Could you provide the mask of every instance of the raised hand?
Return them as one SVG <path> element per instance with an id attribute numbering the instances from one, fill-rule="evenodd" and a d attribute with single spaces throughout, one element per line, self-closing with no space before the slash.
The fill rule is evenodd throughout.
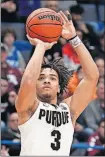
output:
<path id="1" fill-rule="evenodd" d="M 35 46 L 40 45 L 40 46 L 44 46 L 45 50 L 45 51 L 52 48 L 53 45 L 57 43 L 56 41 L 51 43 L 41 41 L 40 39 L 34 38 L 29 37 L 27 33 L 27 37 L 30 43 L 31 44 Z"/>
<path id="2" fill-rule="evenodd" d="M 74 37 L 75 35 L 76 37 L 76 31 L 72 21 L 72 19 L 70 14 L 67 10 L 66 12 L 66 16 L 61 10 L 58 14 L 61 16 L 63 23 L 62 37 L 66 39 L 67 40 L 68 40 Z M 68 19 L 67 17 L 68 15 Z"/>

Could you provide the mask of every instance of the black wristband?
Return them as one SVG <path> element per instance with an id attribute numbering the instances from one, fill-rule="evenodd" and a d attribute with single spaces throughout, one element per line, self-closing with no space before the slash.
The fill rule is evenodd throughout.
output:
<path id="1" fill-rule="evenodd" d="M 76 37 L 78 36 L 76 34 L 75 36 L 68 40 L 68 42 L 75 38 Z"/>
<path id="2" fill-rule="evenodd" d="M 75 48 L 79 46 L 82 42 L 78 36 L 77 34 L 76 36 L 70 39 L 69 42 L 72 46 L 73 47 Z"/>

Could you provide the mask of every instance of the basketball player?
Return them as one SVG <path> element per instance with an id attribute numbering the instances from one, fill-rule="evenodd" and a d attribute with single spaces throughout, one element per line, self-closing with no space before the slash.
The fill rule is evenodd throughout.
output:
<path id="1" fill-rule="evenodd" d="M 71 73 L 69 70 L 59 63 L 59 60 L 54 61 L 49 63 L 42 64 L 45 51 L 51 48 L 55 43 L 45 43 L 40 40 L 31 38 L 27 36 L 31 44 L 36 46 L 35 51 L 27 66 L 23 76 L 19 92 L 16 103 L 16 107 L 19 117 L 19 129 L 21 133 L 21 151 L 20 155 L 24 155 L 25 156 L 30 155 L 36 156 L 34 155 L 51 156 L 49 155 L 55 156 L 62 155 L 69 156 L 70 149 L 72 142 L 74 130 L 75 122 L 78 117 L 86 107 L 91 100 L 99 77 L 99 75 L 97 67 L 90 55 L 90 54 L 82 42 L 77 35 L 71 19 L 69 21 L 65 14 L 60 10 L 60 15 L 62 19 L 64 24 L 63 26 L 62 37 L 68 40 L 76 52 L 80 60 L 84 73 L 84 77 L 78 86 L 72 97 L 68 98 L 59 104 L 57 104 L 57 95 L 63 92 L 67 85 L 69 78 L 70 80 Z M 69 19 L 71 15 L 67 12 Z"/>

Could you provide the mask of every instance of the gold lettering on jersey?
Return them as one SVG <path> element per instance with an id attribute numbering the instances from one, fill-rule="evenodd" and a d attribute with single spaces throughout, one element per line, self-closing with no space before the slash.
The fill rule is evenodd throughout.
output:
<path id="1" fill-rule="evenodd" d="M 61 111 L 63 112 L 55 111 L 50 111 L 48 110 L 40 109 L 39 118 L 41 120 L 44 118 L 47 123 L 50 124 L 51 124 L 57 127 L 63 125 L 64 125 L 69 122 L 69 114 L 70 113 L 66 112 Z"/>

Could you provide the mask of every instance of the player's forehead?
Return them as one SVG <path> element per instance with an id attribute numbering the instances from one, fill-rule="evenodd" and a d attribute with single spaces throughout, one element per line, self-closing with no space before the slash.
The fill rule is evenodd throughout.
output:
<path id="1" fill-rule="evenodd" d="M 58 77 L 58 76 L 57 72 L 53 69 L 49 68 L 45 68 L 41 69 L 41 71 L 40 75 L 43 75 L 41 74 L 46 75 L 52 75 L 52 74 Z"/>

